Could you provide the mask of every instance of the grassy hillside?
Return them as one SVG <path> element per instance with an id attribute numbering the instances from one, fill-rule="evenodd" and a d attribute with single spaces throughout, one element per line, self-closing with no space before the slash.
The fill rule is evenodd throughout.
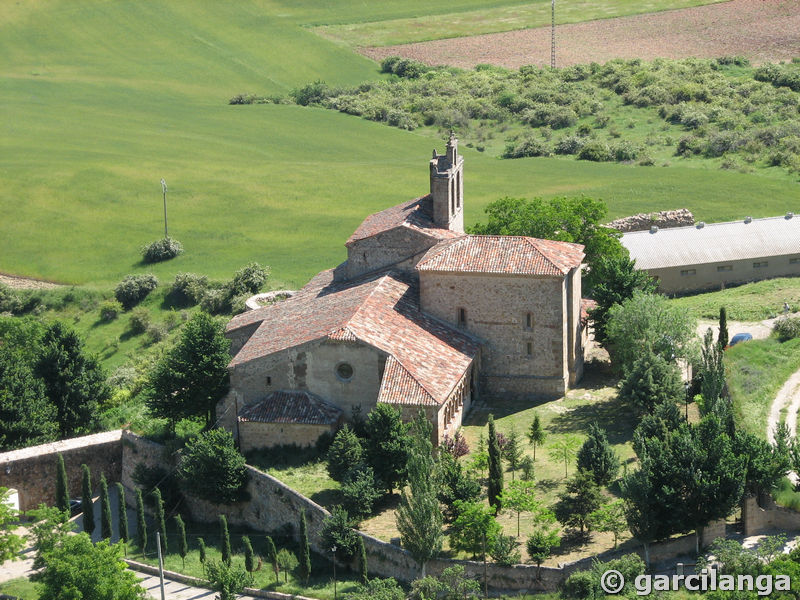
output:
<path id="1" fill-rule="evenodd" d="M 0 3 L 0 106 L 9 117 L 0 124 L 0 240 L 0 271 L 73 283 L 113 284 L 128 272 L 151 270 L 166 282 L 176 271 L 198 271 L 222 280 L 250 259 L 273 266 L 273 285 L 300 285 L 317 270 L 337 264 L 345 257 L 343 242 L 365 215 L 427 191 L 427 160 L 433 146 L 443 147 L 437 131 L 403 132 L 330 111 L 289 106 L 231 107 L 226 102 L 236 92 L 281 93 L 318 78 L 343 86 L 381 77 L 374 63 L 314 34 L 302 25 L 392 19 L 440 12 L 442 8 L 419 1 L 373 5 L 353 0 L 331 3 L 248 0 L 223 5 L 207 0 L 118 0 L 40 0 L 32 3 Z M 503 161 L 466 149 L 467 221 L 475 221 L 487 203 L 503 195 L 545 195 L 583 193 L 607 199 L 613 217 L 643 210 L 689 207 L 705 220 L 782 212 L 796 193 L 795 183 L 743 174 L 680 168 L 640 168 L 549 159 Z M 160 180 L 163 176 L 169 184 L 170 233 L 185 245 L 185 255 L 151 269 L 139 265 L 139 248 L 162 233 Z M 472 10 L 486 3 L 462 0 L 449 9 Z M 752 198 L 768 199 L 755 209 Z"/>

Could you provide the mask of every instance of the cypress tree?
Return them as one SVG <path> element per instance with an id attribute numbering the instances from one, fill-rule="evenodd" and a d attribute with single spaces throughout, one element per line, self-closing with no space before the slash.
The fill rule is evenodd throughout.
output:
<path id="1" fill-rule="evenodd" d="M 156 523 L 160 534 L 161 548 L 163 554 L 167 554 L 167 545 L 166 530 L 163 501 L 161 493 L 157 486 L 152 492 L 154 497 L 156 516 Z"/>
<path id="2" fill-rule="evenodd" d="M 63 512 L 69 512 L 70 508 L 69 499 L 68 481 L 63 456 L 59 453 L 57 456 L 57 471 L 56 494 L 56 507 Z"/>
<path id="3" fill-rule="evenodd" d="M 503 489 L 503 474 L 501 452 L 499 442 L 497 436 L 493 415 L 490 414 L 488 418 L 489 435 L 488 446 L 489 465 L 488 468 L 489 474 L 487 486 L 488 497 L 490 505 L 499 510 L 501 506 L 501 496 Z"/>
<path id="4" fill-rule="evenodd" d="M 242 544 L 244 548 L 245 562 L 245 570 L 250 574 L 252 574 L 256 567 L 255 562 L 255 558 L 253 548 L 248 536 L 242 536 Z"/>
<path id="5" fill-rule="evenodd" d="M 147 542 L 147 529 L 146 522 L 143 499 L 141 490 L 137 488 L 136 495 L 137 525 L 137 541 L 140 547 L 143 556 L 144 558 Z"/>
<path id="6" fill-rule="evenodd" d="M 185 559 L 188 553 L 188 547 L 186 535 L 185 525 L 180 515 L 176 515 L 174 519 L 175 521 L 178 535 L 179 551 L 179 555 L 181 556 L 184 570 L 185 570 Z"/>
<path id="7" fill-rule="evenodd" d="M 116 486 L 118 494 L 118 521 L 119 539 L 125 544 L 127 544 L 129 537 L 129 527 L 127 509 L 124 486 L 120 482 L 116 482 Z"/>
<path id="8" fill-rule="evenodd" d="M 719 318 L 719 326 L 718 345 L 724 349 L 728 345 L 729 337 L 727 326 L 727 312 L 725 306 L 720 307 Z"/>
<path id="9" fill-rule="evenodd" d="M 278 582 L 278 578 L 279 572 L 277 558 L 277 550 L 273 540 L 270 536 L 266 536 L 265 540 L 266 544 L 267 552 L 267 559 L 272 566 L 274 572 L 276 577 L 276 583 Z"/>
<path id="10" fill-rule="evenodd" d="M 203 538 L 199 536 L 198 541 L 198 546 L 199 560 L 203 568 L 203 571 L 205 575 L 206 553 L 206 546 Z"/>
<path id="11" fill-rule="evenodd" d="M 620 467 L 619 458 L 609 443 L 605 431 L 594 422 L 590 427 L 588 436 L 577 455 L 577 465 L 579 469 L 589 472 L 597 486 L 605 486 L 615 479 Z"/>
<path id="12" fill-rule="evenodd" d="M 223 515 L 219 515 L 220 533 L 220 541 L 221 559 L 226 565 L 230 566 L 232 556 L 230 540 L 227 521 L 226 517 Z"/>
<path id="13" fill-rule="evenodd" d="M 110 540 L 113 531 L 111 507 L 110 502 L 107 482 L 104 474 L 101 474 L 100 485 L 101 521 L 101 538 Z"/>
<path id="14" fill-rule="evenodd" d="M 82 471 L 82 497 L 83 527 L 84 531 L 91 535 L 95 528 L 94 513 L 94 509 L 92 495 L 91 476 L 89 467 L 85 464 L 81 465 Z"/>
<path id="15" fill-rule="evenodd" d="M 368 574 L 368 568 L 366 551 L 364 543 L 363 537 L 359 535 L 358 537 L 359 543 L 359 554 L 360 576 L 360 582 L 365 585 L 369 582 Z"/>
<path id="16" fill-rule="evenodd" d="M 307 524 L 305 513 L 305 509 L 301 509 L 300 528 L 300 574 L 307 586 L 311 571 L 311 563 Z"/>

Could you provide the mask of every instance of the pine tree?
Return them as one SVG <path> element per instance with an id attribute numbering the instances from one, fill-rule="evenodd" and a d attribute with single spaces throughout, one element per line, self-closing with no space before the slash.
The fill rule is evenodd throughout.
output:
<path id="1" fill-rule="evenodd" d="M 110 501 L 107 482 L 104 474 L 101 474 L 100 485 L 101 523 L 101 538 L 110 540 L 113 532 L 112 517 Z"/>
<path id="2" fill-rule="evenodd" d="M 147 541 L 147 530 L 145 513 L 143 499 L 141 490 L 137 488 L 136 495 L 137 521 L 137 541 L 140 547 L 143 557 L 145 556 Z"/>
<path id="3" fill-rule="evenodd" d="M 63 512 L 70 512 L 68 480 L 63 456 L 59 453 L 57 456 L 57 471 L 56 494 L 56 507 Z"/>
<path id="4" fill-rule="evenodd" d="M 728 345 L 729 339 L 729 335 L 727 325 L 727 312 L 725 306 L 720 307 L 719 318 L 719 324 L 718 345 L 724 349 Z"/>
<path id="5" fill-rule="evenodd" d="M 164 507 L 162 496 L 158 486 L 152 492 L 154 499 L 156 518 L 156 523 L 160 534 L 161 548 L 163 554 L 166 555 L 167 551 L 167 543 Z"/>
<path id="6" fill-rule="evenodd" d="M 360 575 L 359 579 L 361 583 L 365 585 L 369 582 L 368 573 L 368 569 L 367 556 L 365 547 L 363 537 L 359 535 L 359 557 Z"/>
<path id="7" fill-rule="evenodd" d="M 596 422 L 590 425 L 588 437 L 583 444 L 577 455 L 577 464 L 579 469 L 589 472 L 598 486 L 605 486 L 615 479 L 620 467 L 619 457 L 609 444 L 605 431 L 599 427 Z"/>
<path id="8" fill-rule="evenodd" d="M 186 537 L 186 532 L 185 525 L 180 515 L 176 515 L 174 518 L 177 530 L 179 547 L 179 555 L 181 556 L 184 570 L 185 570 L 185 559 L 188 553 L 188 545 Z"/>
<path id="9" fill-rule="evenodd" d="M 558 501 L 553 508 L 557 520 L 565 526 L 570 527 L 579 527 L 582 538 L 590 521 L 590 515 L 601 506 L 602 495 L 591 474 L 584 471 L 579 471 L 566 485 L 566 491 L 561 494 Z"/>
<path id="10" fill-rule="evenodd" d="M 90 469 L 86 464 L 81 465 L 82 473 L 82 502 L 81 506 L 83 514 L 83 529 L 91 536 L 95 528 L 94 509 L 92 494 L 91 477 Z"/>
<path id="11" fill-rule="evenodd" d="M 206 555 L 206 546 L 203 538 L 199 536 L 198 541 L 198 552 L 199 560 L 203 568 L 203 571 L 205 575 Z"/>
<path id="12" fill-rule="evenodd" d="M 227 521 L 226 517 L 223 515 L 219 515 L 220 533 L 220 548 L 222 561 L 229 565 L 230 565 L 232 557 L 231 547 Z"/>
<path id="13" fill-rule="evenodd" d="M 268 561 L 271 565 L 275 574 L 277 583 L 278 579 L 279 571 L 277 560 L 277 550 L 273 540 L 270 536 L 266 536 L 265 540 L 266 546 L 266 552 Z"/>
<path id="14" fill-rule="evenodd" d="M 118 494 L 118 528 L 119 538 L 125 545 L 129 540 L 129 527 L 127 509 L 124 486 L 120 482 L 116 482 L 116 486 Z"/>
<path id="15" fill-rule="evenodd" d="M 250 574 L 252 574 L 256 567 L 255 561 L 255 557 L 251 542 L 250 541 L 248 536 L 242 536 L 242 544 L 244 549 L 245 561 L 245 570 Z"/>
<path id="16" fill-rule="evenodd" d="M 494 421 L 493 415 L 490 414 L 488 418 L 489 436 L 488 442 L 489 462 L 489 473 L 487 487 L 488 497 L 490 505 L 499 511 L 500 507 L 500 499 L 503 489 L 503 474 L 501 458 L 501 452 Z"/>
<path id="17" fill-rule="evenodd" d="M 508 466 L 512 473 L 512 480 L 515 480 L 515 471 L 519 468 L 523 453 L 516 430 L 512 428 L 502 453 L 504 458 L 508 462 Z"/>
<path id="18" fill-rule="evenodd" d="M 536 456 L 536 449 L 543 444 L 546 438 L 546 433 L 542 427 L 539 415 L 535 412 L 534 418 L 528 433 L 528 438 L 530 443 L 533 447 L 533 459 L 535 462 Z"/>
<path id="19" fill-rule="evenodd" d="M 300 522 L 300 558 L 299 562 L 300 572 L 299 572 L 305 583 L 307 586 L 311 571 L 311 563 L 308 533 L 306 517 L 304 509 L 301 509 Z"/>
<path id="20" fill-rule="evenodd" d="M 343 428 L 338 431 L 327 453 L 327 470 L 332 479 L 343 483 L 347 477 L 348 473 L 362 463 L 364 456 L 364 452 L 361 442 L 349 425 L 345 424 Z"/>

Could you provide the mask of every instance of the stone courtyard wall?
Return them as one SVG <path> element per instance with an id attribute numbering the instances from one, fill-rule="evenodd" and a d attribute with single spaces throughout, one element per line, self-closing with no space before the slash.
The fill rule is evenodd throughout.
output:
<path id="1" fill-rule="evenodd" d="M 649 230 L 651 226 L 656 226 L 660 228 L 665 228 L 689 226 L 694 224 L 694 215 L 686 208 L 674 210 L 649 213 L 642 213 L 618 219 L 607 224 L 607 227 L 613 228 L 624 233 L 634 231 Z"/>

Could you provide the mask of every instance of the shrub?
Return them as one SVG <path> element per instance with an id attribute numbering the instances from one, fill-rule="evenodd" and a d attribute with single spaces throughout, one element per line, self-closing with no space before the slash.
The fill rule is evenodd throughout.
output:
<path id="1" fill-rule="evenodd" d="M 335 93 L 324 81 L 318 80 L 313 83 L 308 84 L 298 89 L 295 89 L 290 92 L 290 97 L 299 105 L 306 106 L 310 104 L 321 104 Z"/>
<path id="2" fill-rule="evenodd" d="M 230 299 L 225 289 L 207 289 L 204 293 L 200 305 L 202 310 L 210 314 L 218 314 L 228 312 L 230 309 Z"/>
<path id="3" fill-rule="evenodd" d="M 568 155 L 577 154 L 582 148 L 585 142 L 581 137 L 574 135 L 567 135 L 559 140 L 554 147 L 554 153 L 561 155 Z"/>
<path id="4" fill-rule="evenodd" d="M 627 161 L 635 161 L 639 153 L 638 148 L 628 141 L 624 140 L 613 146 L 611 150 L 616 161 L 622 162 Z"/>
<path id="5" fill-rule="evenodd" d="M 102 321 L 109 322 L 115 320 L 123 310 L 122 304 L 115 300 L 106 300 L 100 306 L 100 318 Z"/>
<path id="6" fill-rule="evenodd" d="M 586 160 L 598 162 L 608 161 L 611 160 L 611 152 L 608 146 L 605 142 L 598 140 L 590 140 L 582 147 L 578 155 L 579 160 Z"/>
<path id="7" fill-rule="evenodd" d="M 599 592 L 597 583 L 591 571 L 578 571 L 570 575 L 563 583 L 561 592 L 561 596 L 568 599 L 583 600 L 595 597 L 597 592 Z"/>
<path id="8" fill-rule="evenodd" d="M 571 108 L 561 107 L 552 112 L 546 119 L 546 123 L 553 129 L 560 129 L 573 126 L 577 121 L 577 115 Z"/>
<path id="9" fill-rule="evenodd" d="M 151 292 L 158 286 L 158 280 L 153 274 L 142 274 L 138 275 L 128 275 L 115 287 L 115 297 L 122 305 L 127 310 L 128 310 L 143 300 Z"/>
<path id="10" fill-rule="evenodd" d="M 229 292 L 231 297 L 246 294 L 252 295 L 258 293 L 262 288 L 266 282 L 270 271 L 268 267 L 263 267 L 254 261 L 236 272 L 228 287 Z"/>
<path id="11" fill-rule="evenodd" d="M 21 304 L 18 296 L 14 290 L 8 286 L 0 283 L 0 313 L 7 312 L 13 313 L 19 311 L 21 307 Z"/>
<path id="12" fill-rule="evenodd" d="M 174 281 L 170 290 L 170 294 L 177 303 L 187 305 L 194 305 L 200 302 L 208 286 L 208 276 L 191 273 L 177 273 Z"/>
<path id="13" fill-rule="evenodd" d="M 149 312 L 144 308 L 140 307 L 130 313 L 128 329 L 132 334 L 137 335 L 146 332 L 151 325 L 151 317 Z"/>
<path id="14" fill-rule="evenodd" d="M 177 256 L 183 252 L 183 246 L 179 241 L 167 237 L 153 242 L 142 247 L 142 252 L 143 262 L 148 263 L 155 263 L 171 259 Z"/>
<path id="15" fill-rule="evenodd" d="M 547 145 L 541 141 L 527 136 L 517 142 L 508 144 L 503 154 L 503 158 L 517 158 L 530 157 L 549 156 L 551 153 Z"/>
<path id="16" fill-rule="evenodd" d="M 784 317 L 774 321 L 773 330 L 776 334 L 780 342 L 783 342 L 800 337 L 800 317 Z"/>
<path id="17" fill-rule="evenodd" d="M 244 457 L 235 447 L 232 435 L 227 430 L 215 429 L 201 433 L 187 443 L 179 472 L 185 491 L 202 499 L 219 504 L 231 503 L 243 499 L 243 491 L 248 479 Z"/>

